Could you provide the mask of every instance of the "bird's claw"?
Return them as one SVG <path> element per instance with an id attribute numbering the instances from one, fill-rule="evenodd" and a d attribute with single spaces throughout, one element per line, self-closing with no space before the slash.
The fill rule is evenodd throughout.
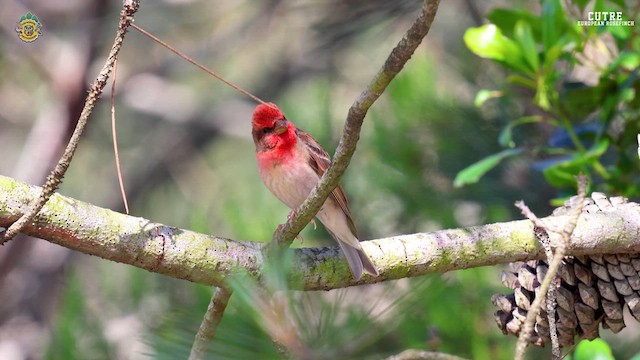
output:
<path id="1" fill-rule="evenodd" d="M 279 224 L 276 230 L 276 233 L 278 233 L 282 232 L 283 228 L 284 228 L 285 224 Z M 301 243 L 302 244 L 304 240 L 301 234 L 297 234 L 299 235 L 296 235 L 296 239 L 298 239 Z M 288 220 L 290 221 L 291 219 L 289 216 Z"/>
<path id="2" fill-rule="evenodd" d="M 292 221 L 296 213 L 296 209 L 294 209 L 290 211 L 287 217 L 287 221 L 290 222 Z"/>
<path id="3" fill-rule="evenodd" d="M 297 209 L 295 209 L 290 211 L 287 217 L 289 223 L 290 222 L 294 219 L 293 218 L 297 212 Z M 317 229 L 317 225 L 315 221 L 316 220 L 312 218 L 310 221 L 310 222 L 313 226 L 314 231 L 315 230 Z"/>
<path id="4" fill-rule="evenodd" d="M 297 212 L 297 209 L 294 209 L 290 211 L 287 217 L 287 221 L 290 222 L 292 221 Z M 317 225 L 315 221 L 315 219 L 311 219 L 310 222 L 313 226 L 314 231 L 315 230 L 317 229 Z M 303 238 L 302 235 L 298 234 L 296 237 L 301 243 L 303 242 Z M 283 225 L 282 223 L 279 227 L 279 231 Z"/>

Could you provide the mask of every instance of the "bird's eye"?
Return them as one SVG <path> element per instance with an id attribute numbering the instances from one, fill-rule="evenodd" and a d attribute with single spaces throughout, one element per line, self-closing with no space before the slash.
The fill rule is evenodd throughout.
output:
<path id="1" fill-rule="evenodd" d="M 266 134 L 270 132 L 272 130 L 268 128 L 263 128 L 262 131 L 263 134 Z"/>

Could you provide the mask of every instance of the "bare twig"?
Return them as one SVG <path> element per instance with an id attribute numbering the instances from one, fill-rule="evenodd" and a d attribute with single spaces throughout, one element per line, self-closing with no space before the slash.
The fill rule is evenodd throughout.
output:
<path id="1" fill-rule="evenodd" d="M 225 79 L 225 78 L 201 64 L 196 61 L 190 57 L 181 52 L 152 34 L 140 27 L 135 24 L 131 24 L 131 28 L 132 27 L 137 30 L 141 33 L 155 41 L 167 49 L 171 51 L 183 59 L 194 65 L 205 72 L 226 84 L 241 93 L 249 97 L 257 102 L 263 104 L 267 104 L 263 100 L 249 92 L 245 90 L 239 86 Z"/>
<path id="2" fill-rule="evenodd" d="M 555 228 L 551 231 L 558 233 L 561 237 L 561 241 L 557 246 L 552 261 L 542 282 L 521 329 L 516 346 L 516 352 L 514 358 L 517 360 L 523 360 L 530 335 L 538 313 L 551 285 L 557 274 L 567 250 L 571 243 L 571 238 L 581 214 L 586 194 L 587 180 L 585 176 L 581 174 L 578 177 L 578 199 L 577 204 L 573 209 L 566 223 L 561 229 Z M 546 230 L 551 230 L 552 226 L 548 225 L 536 218 L 534 214 L 520 202 L 516 205 L 520 207 L 524 215 L 530 217 L 532 222 Z M 559 354 L 557 358 L 562 357 Z"/>
<path id="3" fill-rule="evenodd" d="M 252 298 L 255 307 L 260 314 L 260 324 L 265 331 L 271 338 L 277 350 L 283 358 L 292 358 L 300 360 L 306 360 L 315 358 L 300 336 L 301 332 L 299 326 L 304 324 L 296 323 L 291 316 L 290 311 L 291 304 L 286 292 L 269 289 L 269 284 L 263 288 L 259 288 L 253 291 L 254 295 Z"/>
<path id="4" fill-rule="evenodd" d="M 522 214 L 528 218 L 534 225 L 534 232 L 536 236 L 543 248 L 545 253 L 547 264 L 551 264 L 553 261 L 553 253 L 550 239 L 547 230 L 548 226 L 533 213 L 523 201 L 516 201 L 515 206 L 520 209 Z M 555 318 L 556 312 L 556 288 L 552 286 L 549 289 L 546 298 L 546 305 L 547 317 L 552 348 L 552 357 L 557 360 L 561 357 L 560 346 L 558 338 L 557 329 Z M 561 230 L 555 230 L 557 233 Z"/>
<path id="5" fill-rule="evenodd" d="M 546 302 L 547 321 L 549 325 L 549 329 L 552 351 L 552 358 L 556 360 L 560 360 L 562 355 L 561 356 L 560 345 L 557 330 L 557 326 L 555 318 L 556 316 L 556 307 L 557 303 L 556 292 L 556 286 L 551 286 L 548 292 Z M 548 232 L 543 228 L 535 227 L 533 232 L 537 231 L 536 235 L 539 239 L 544 249 L 547 262 L 547 264 L 553 263 L 553 253 L 551 243 Z"/>
<path id="6" fill-rule="evenodd" d="M 340 142 L 333 157 L 333 162 L 304 202 L 297 210 L 292 218 L 275 232 L 273 244 L 278 248 L 288 247 L 294 239 L 313 218 L 331 192 L 338 185 L 340 178 L 347 168 L 355 150 L 364 118 L 368 110 L 384 91 L 391 81 L 401 70 L 427 34 L 435 17 L 439 4 L 439 0 L 425 0 L 421 13 L 390 54 L 382 67 L 368 86 L 354 102 L 349 110 Z"/>
<path id="7" fill-rule="evenodd" d="M 36 202 L 31 206 L 30 210 L 8 228 L 0 242 L 1 245 L 8 241 L 22 230 L 34 218 L 47 202 L 61 183 L 77 147 L 82 134 L 97 100 L 101 97 L 103 91 L 123 43 L 124 37 L 133 20 L 133 16 L 139 8 L 139 0 L 125 0 L 120 15 L 120 20 L 114 42 L 106 62 L 91 87 L 77 125 L 61 158 L 47 178 L 43 186 L 42 191 Z"/>
<path id="8" fill-rule="evenodd" d="M 188 360 L 200 360 L 205 358 L 210 344 L 214 337 L 219 324 L 230 299 L 232 292 L 231 290 L 221 287 L 215 287 L 210 303 L 197 333 Z"/>
<path id="9" fill-rule="evenodd" d="M 112 84 L 111 93 L 111 115 L 112 137 L 114 150 L 114 154 L 117 173 L 119 185 L 126 213 L 130 214 L 128 204 L 120 163 L 118 147 L 116 126 L 115 105 L 115 97 L 117 74 L 117 59 L 114 63 Z"/>

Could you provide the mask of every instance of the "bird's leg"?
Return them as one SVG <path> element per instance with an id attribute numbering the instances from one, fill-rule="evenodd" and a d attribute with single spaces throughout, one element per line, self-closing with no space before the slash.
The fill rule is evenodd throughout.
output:
<path id="1" fill-rule="evenodd" d="M 297 209 L 294 209 L 290 211 L 287 218 L 289 222 L 291 222 L 297 211 Z M 317 225 L 314 218 L 313 217 L 310 221 L 310 222 L 313 226 L 314 230 L 318 229 L 317 228 Z"/>
<path id="2" fill-rule="evenodd" d="M 289 213 L 287 217 L 287 221 L 290 222 L 292 221 L 294 217 L 297 212 L 297 207 L 296 209 L 292 209 Z M 312 218 L 310 221 L 311 224 L 313 224 L 314 231 L 315 230 L 317 229 L 317 225 L 315 221 L 316 220 Z M 303 241 L 303 237 L 299 233 L 296 237 L 301 243 L 301 245 Z"/>
<path id="3" fill-rule="evenodd" d="M 297 207 L 296 209 L 292 209 L 289 213 L 287 217 L 287 221 L 290 222 L 292 221 L 297 211 Z M 296 235 L 296 239 L 300 240 L 301 244 L 302 244 L 304 240 L 301 234 L 299 233 L 300 234 Z"/>

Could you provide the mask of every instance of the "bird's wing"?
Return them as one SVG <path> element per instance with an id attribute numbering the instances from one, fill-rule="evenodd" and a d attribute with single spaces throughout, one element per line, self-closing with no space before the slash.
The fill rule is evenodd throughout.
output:
<path id="1" fill-rule="evenodd" d="M 320 178 L 326 172 L 331 162 L 329 155 L 322 147 L 312 136 L 297 128 L 296 132 L 297 136 L 301 139 L 309 151 L 309 163 Z M 340 207 L 343 212 L 346 216 L 348 225 L 353 234 L 357 239 L 357 230 L 349 210 L 348 201 L 341 185 L 339 185 L 331 192 L 330 196 Z"/>

